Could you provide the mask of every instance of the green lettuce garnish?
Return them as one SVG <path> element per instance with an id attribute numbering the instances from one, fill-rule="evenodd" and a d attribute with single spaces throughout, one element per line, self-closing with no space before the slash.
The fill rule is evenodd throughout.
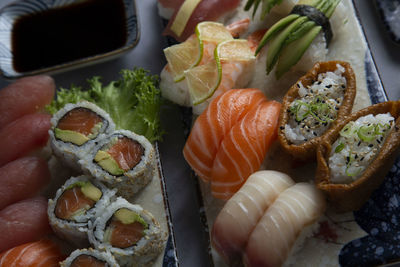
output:
<path id="1" fill-rule="evenodd" d="M 150 142 L 161 140 L 163 132 L 160 126 L 160 122 L 159 113 L 162 102 L 161 93 L 158 87 L 158 75 L 149 75 L 149 72 L 141 68 L 136 68 L 133 70 L 121 70 L 122 79 L 110 82 L 108 85 L 103 85 L 100 81 L 100 77 L 96 76 L 88 80 L 89 88 L 83 88 L 72 85 L 70 89 L 61 88 L 57 93 L 57 98 L 49 105 L 45 108 L 53 115 L 67 103 L 75 103 L 85 100 L 94 103 L 109 113 L 116 125 L 116 129 L 125 129 L 145 136 Z"/>

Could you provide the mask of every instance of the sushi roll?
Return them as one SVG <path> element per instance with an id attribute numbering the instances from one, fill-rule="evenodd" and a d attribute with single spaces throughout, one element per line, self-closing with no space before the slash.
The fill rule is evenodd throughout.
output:
<path id="1" fill-rule="evenodd" d="M 78 160 L 94 146 L 95 142 L 99 140 L 104 134 L 109 134 L 113 132 L 115 128 L 115 124 L 107 113 L 94 104 L 86 101 L 83 101 L 76 104 L 67 104 L 55 114 L 53 116 L 51 120 L 51 128 L 49 131 L 51 147 L 52 147 L 53 153 L 67 165 L 79 171 L 80 169 L 78 162 Z"/>
<path id="2" fill-rule="evenodd" d="M 60 263 L 60 267 L 92 267 L 90 266 L 97 267 L 118 267 L 120 266 L 110 252 L 107 251 L 103 252 L 96 250 L 92 248 L 86 249 L 78 249 L 72 252 L 67 259 Z"/>
<path id="3" fill-rule="evenodd" d="M 90 227 L 89 234 L 89 241 L 96 249 L 103 250 L 107 250 L 111 252 L 121 266 L 149 266 L 154 259 L 162 251 L 166 237 L 165 233 L 161 230 L 160 226 L 153 216 L 139 205 L 134 205 L 119 196 L 115 201 L 108 206 L 101 215 L 94 222 Z"/>
<path id="4" fill-rule="evenodd" d="M 82 247 L 88 244 L 87 234 L 88 228 L 88 222 L 95 219 L 111 201 L 115 194 L 115 190 L 110 190 L 100 182 L 95 180 L 88 176 L 84 175 L 70 178 L 61 188 L 57 190 L 55 198 L 48 201 L 48 216 L 50 224 L 55 233 L 61 238 L 70 242 L 77 246 Z"/>
<path id="5" fill-rule="evenodd" d="M 349 63 L 340 61 L 318 62 L 309 72 L 298 80 L 290 89 L 287 93 L 284 98 L 279 120 L 279 125 L 278 136 L 280 143 L 285 151 L 298 158 L 306 159 L 315 157 L 316 148 L 324 135 L 328 133 L 337 122 L 342 120 L 347 115 L 351 113 L 356 93 L 356 81 L 354 72 Z"/>
<path id="6" fill-rule="evenodd" d="M 83 170 L 96 178 L 96 179 L 105 183 L 109 186 L 117 189 L 119 195 L 129 199 L 142 188 L 150 182 L 153 176 L 155 160 L 155 152 L 151 143 L 143 136 L 138 135 L 130 131 L 124 130 L 120 130 L 98 141 L 97 144 L 90 153 L 86 154 L 83 159 L 79 161 Z"/>
<path id="7" fill-rule="evenodd" d="M 340 211 L 350 211 L 359 209 L 372 193 L 383 181 L 386 174 L 392 166 L 400 147 L 400 120 L 398 119 L 400 114 L 400 101 L 390 101 L 370 106 L 355 113 L 339 123 L 330 134 L 324 137 L 319 146 L 317 152 L 317 160 L 316 183 L 318 187 L 326 193 L 333 206 Z"/>

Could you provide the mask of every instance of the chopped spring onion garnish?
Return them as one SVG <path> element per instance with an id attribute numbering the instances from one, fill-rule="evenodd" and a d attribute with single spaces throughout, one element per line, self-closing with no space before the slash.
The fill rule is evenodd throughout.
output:
<path id="1" fill-rule="evenodd" d="M 357 176 L 363 169 L 363 167 L 359 166 L 353 166 L 354 158 L 352 155 L 352 154 L 350 151 L 348 158 L 349 159 L 347 163 L 345 172 L 347 176 Z"/>
<path id="2" fill-rule="evenodd" d="M 332 117 L 336 117 L 336 112 L 334 108 L 330 105 L 322 102 L 320 97 L 317 97 L 309 103 L 299 100 L 295 100 L 293 104 L 290 109 L 291 113 L 295 114 L 295 121 L 300 122 L 310 115 L 315 118 L 318 122 L 323 123 L 327 123 L 333 121 Z"/>
<path id="3" fill-rule="evenodd" d="M 372 123 L 367 125 L 357 126 L 356 126 L 354 122 L 348 122 L 350 123 L 346 124 L 340 132 L 340 135 L 344 137 L 357 137 L 362 141 L 366 142 L 370 142 L 377 138 L 378 136 L 382 136 L 387 130 L 391 128 L 390 124 L 374 124 Z"/>
<path id="4" fill-rule="evenodd" d="M 338 153 L 343 150 L 344 146 L 345 146 L 344 143 L 340 143 L 335 149 L 335 153 Z"/>

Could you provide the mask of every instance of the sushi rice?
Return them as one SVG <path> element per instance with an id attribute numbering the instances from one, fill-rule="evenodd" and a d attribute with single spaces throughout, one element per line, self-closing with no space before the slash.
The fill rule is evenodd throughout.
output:
<path id="1" fill-rule="evenodd" d="M 107 267 L 118 267 L 120 266 L 116 261 L 112 254 L 108 251 L 99 251 L 95 249 L 91 248 L 87 248 L 89 249 L 78 249 L 72 252 L 68 258 L 67 258 L 62 262 L 60 262 L 60 266 L 63 267 L 68 267 L 72 265 L 75 259 L 82 255 L 87 255 L 95 258 L 101 261 L 105 262 Z"/>
<path id="2" fill-rule="evenodd" d="M 139 135 L 127 130 L 119 130 L 114 132 L 110 135 L 106 136 L 99 140 L 92 150 L 83 157 L 79 162 L 83 171 L 101 181 L 105 183 L 109 186 L 118 190 L 118 195 L 119 195 L 129 200 L 141 189 L 149 183 L 152 180 L 155 161 L 155 153 L 154 148 L 150 142 L 143 136 Z M 118 176 L 111 174 L 96 163 L 95 158 L 97 152 L 105 147 L 115 139 L 119 137 L 126 137 L 139 143 L 144 150 L 144 152 L 139 163 L 131 169 Z"/>
<path id="3" fill-rule="evenodd" d="M 304 143 L 313 138 L 320 136 L 331 126 L 332 122 L 336 119 L 337 113 L 342 102 L 346 88 L 346 79 L 343 75 L 345 70 L 341 65 L 337 64 L 337 69 L 333 72 L 320 73 L 317 80 L 310 86 L 305 88 L 300 81 L 297 85 L 299 89 L 299 98 L 292 102 L 290 106 L 290 116 L 289 123 L 285 125 L 285 134 L 288 140 L 297 145 Z M 324 114 L 315 114 L 315 109 L 324 112 Z"/>
<path id="4" fill-rule="evenodd" d="M 72 177 L 66 181 L 62 187 L 58 189 L 54 198 L 48 200 L 48 214 L 49 222 L 54 232 L 61 238 L 79 247 L 85 247 L 88 243 L 87 233 L 88 231 L 88 222 L 98 217 L 109 204 L 115 196 L 116 190 L 110 190 L 100 182 L 95 180 L 88 176 L 82 175 L 77 177 Z M 102 191 L 102 197 L 96 202 L 94 206 L 86 212 L 75 216 L 73 220 L 66 220 L 58 218 L 55 214 L 56 205 L 63 192 L 75 184 L 79 183 L 82 182 L 89 182 Z"/>
<path id="5" fill-rule="evenodd" d="M 352 121 L 345 125 L 340 132 L 340 137 L 333 143 L 329 161 L 329 166 L 331 170 L 331 183 L 350 183 L 358 179 L 378 154 L 388 135 L 394 124 L 395 119 L 388 113 L 384 114 L 378 114 L 375 116 L 371 114 L 361 117 L 354 121 Z"/>
<path id="6" fill-rule="evenodd" d="M 152 262 L 162 250 L 166 241 L 167 234 L 161 230 L 160 226 L 151 213 L 145 210 L 139 205 L 132 204 L 125 199 L 120 197 L 119 197 L 112 203 L 111 203 L 95 221 L 89 223 L 89 230 L 88 235 L 90 243 L 98 250 L 106 250 L 111 252 L 121 266 L 150 266 Z M 144 236 L 133 246 L 122 249 L 123 248 L 114 247 L 109 243 L 103 242 L 108 224 L 110 219 L 113 217 L 114 213 L 123 208 L 125 208 L 138 214 L 144 221 L 148 225 L 148 229 L 144 230 Z"/>
<path id="7" fill-rule="evenodd" d="M 92 149 L 96 142 L 100 139 L 105 135 L 110 134 L 115 130 L 115 125 L 109 114 L 94 104 L 86 101 L 83 101 L 76 104 L 67 104 L 55 114 L 53 116 L 51 120 L 51 129 L 49 130 L 50 142 L 51 147 L 54 154 L 61 162 L 77 171 L 81 171 L 78 161 L 83 156 Z M 70 142 L 65 142 L 55 137 L 55 129 L 62 118 L 69 112 L 78 108 L 83 108 L 88 109 L 96 114 L 102 118 L 103 120 L 101 127 L 97 136 L 94 138 L 79 146 Z"/>

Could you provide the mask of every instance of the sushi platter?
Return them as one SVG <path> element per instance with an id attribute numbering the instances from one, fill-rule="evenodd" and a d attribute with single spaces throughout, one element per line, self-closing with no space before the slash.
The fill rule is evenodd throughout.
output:
<path id="1" fill-rule="evenodd" d="M 0 31 L 0 69 L 4 79 L 0 79 L 0 117 L 0 149 L 8 152 L 0 156 L 0 182 L 4 173 L 33 179 L 24 189 L 17 181 L 12 191 L 0 195 L 0 220 L 9 221 L 7 214 L 15 212 L 15 220 L 30 227 L 0 225 L 0 231 L 9 232 L 0 243 L 0 267 L 30 258 L 37 265 L 47 260 L 49 266 L 74 266 L 89 261 L 114 266 L 372 266 L 400 261 L 399 229 L 400 119 L 400 101 L 388 101 L 353 0 L 218 0 L 141 1 L 121 0 L 113 2 L 126 20 L 124 45 L 116 49 L 24 72 L 15 68 L 13 26 L 26 14 L 33 16 L 54 9 L 72 14 L 75 6 L 82 10 L 92 4 L 107 5 L 107 1 L 44 0 L 8 1 L 0 4 Z M 28 174 L 21 175 L 22 166 L 32 166 L 36 164 Z M 49 254 L 34 256 L 45 247 L 51 247 Z M 37 214 L 31 218 L 17 216 L 21 212 Z M 24 257 L 9 258 L 14 253 L 21 253 Z M 26 235 L 13 238 L 13 231 Z"/>

